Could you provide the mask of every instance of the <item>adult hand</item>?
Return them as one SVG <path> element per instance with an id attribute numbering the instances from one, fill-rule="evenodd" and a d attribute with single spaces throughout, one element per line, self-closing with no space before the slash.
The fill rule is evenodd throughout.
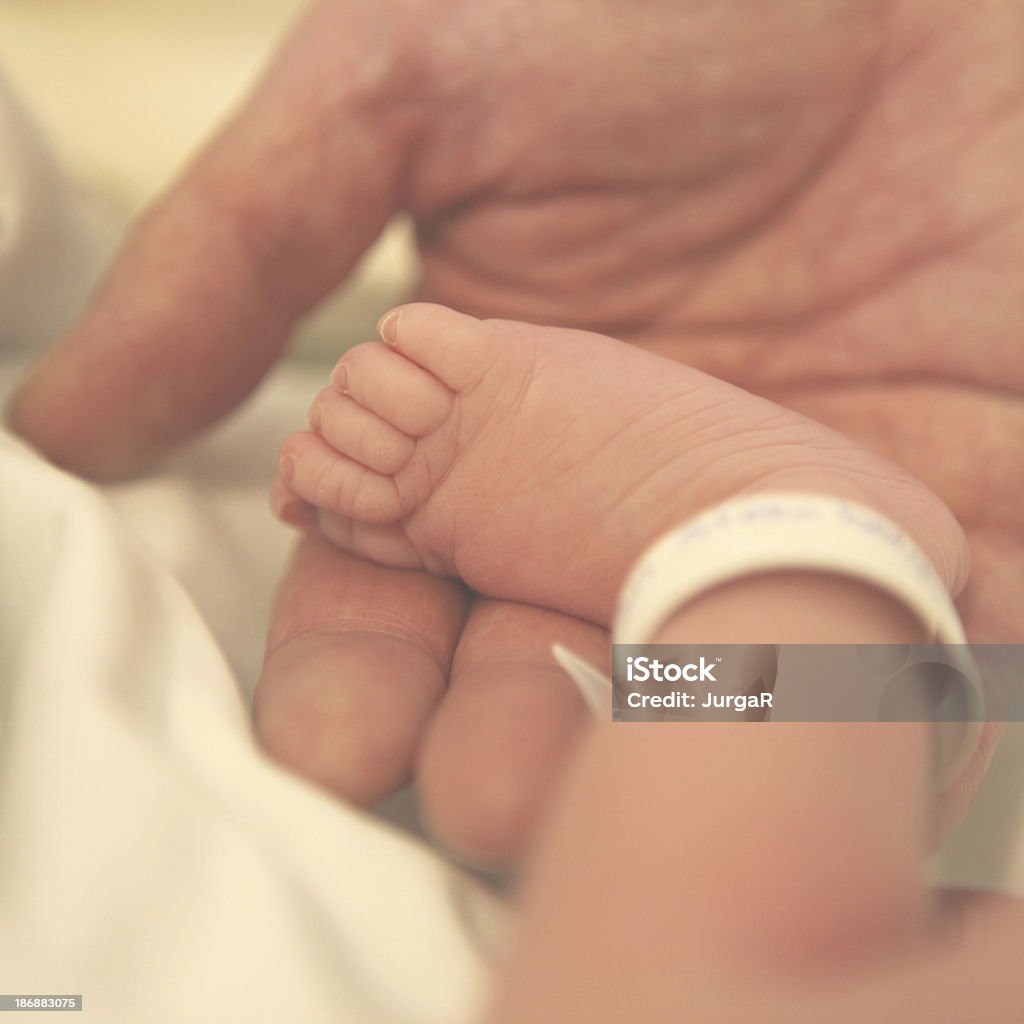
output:
<path id="1" fill-rule="evenodd" d="M 1024 11 L 1011 2 L 967 9 L 955 0 L 746 4 L 406 0 L 323 2 L 313 5 L 250 102 L 136 231 L 82 323 L 31 379 L 14 406 L 14 424 L 59 462 L 99 477 L 130 472 L 215 419 L 243 397 L 278 356 L 296 319 L 343 277 L 392 212 L 403 208 L 416 218 L 423 261 L 421 295 L 473 313 L 584 326 L 646 345 L 814 415 L 896 458 L 946 499 L 969 531 L 976 573 L 960 603 L 972 640 L 1019 640 L 1024 571 L 1022 439 L 1024 359 L 1020 345 L 1024 56 L 1018 45 Z M 551 635 L 593 652 L 603 637 L 598 628 L 516 605 L 473 604 L 451 584 L 360 567 L 307 536 L 282 591 L 260 696 L 265 737 L 279 755 L 352 797 L 371 800 L 406 774 L 429 721 L 423 779 L 437 826 L 449 839 L 477 853 L 512 853 L 537 808 L 535 779 L 552 769 L 581 714 L 545 656 Z M 327 724 L 367 739 L 345 756 L 320 723 L 325 690 L 340 707 Z M 527 715 L 509 720 L 522 689 L 536 695 Z M 384 678 L 368 711 L 367 665 Z M 454 654 L 451 688 L 441 701 L 442 681 Z"/>
<path id="2" fill-rule="evenodd" d="M 965 1021 L 1012 1021 L 1024 1000 L 1024 989 L 1016 966 L 1024 927 L 1024 902 L 987 893 L 951 893 L 946 905 L 951 919 L 916 945 L 893 956 L 859 966 L 841 979 L 810 989 L 803 980 L 785 986 L 774 1005 L 761 1003 L 742 1019 L 758 1022 L 785 1021 L 789 1024 L 852 1024 L 858 1020 L 928 1022 L 932 1024 L 958 1024 Z"/>
<path id="3" fill-rule="evenodd" d="M 645 736 L 608 723 L 591 730 L 558 796 L 559 806 L 530 859 L 530 872 L 519 892 L 517 929 L 496 980 L 487 1024 L 542 1020 L 601 1022 L 677 1020 L 682 1006 L 688 1020 L 761 1024 L 851 1024 L 856 1021 L 943 1023 L 1017 1020 L 1024 990 L 1016 964 L 1024 927 L 1024 902 L 981 893 L 927 892 L 918 877 L 922 838 L 921 789 L 927 787 L 927 731 L 904 724 L 878 727 L 780 725 L 752 736 L 745 726 L 693 731 L 684 744 L 655 727 Z M 692 828 L 693 821 L 714 821 L 714 828 Z"/>

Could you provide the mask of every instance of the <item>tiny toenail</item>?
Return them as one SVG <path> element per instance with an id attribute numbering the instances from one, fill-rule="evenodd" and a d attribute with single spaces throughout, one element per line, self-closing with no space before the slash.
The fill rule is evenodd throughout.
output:
<path id="1" fill-rule="evenodd" d="M 300 499 L 288 499 L 277 510 L 277 515 L 283 522 L 298 528 L 308 528 L 316 525 L 318 512 L 314 506 Z"/>
<path id="2" fill-rule="evenodd" d="M 283 456 L 279 461 L 279 473 L 281 477 L 285 482 L 290 484 L 293 480 L 295 475 L 295 461 L 293 457 L 289 456 Z"/>
<path id="3" fill-rule="evenodd" d="M 336 366 L 332 372 L 330 379 L 335 388 L 343 394 L 347 394 L 348 380 L 348 369 L 345 363 L 341 360 Z"/>
<path id="4" fill-rule="evenodd" d="M 378 333 L 382 340 L 388 344 L 394 346 L 397 342 L 397 332 L 398 322 L 400 315 L 400 310 L 393 310 L 380 319 L 377 327 Z"/>

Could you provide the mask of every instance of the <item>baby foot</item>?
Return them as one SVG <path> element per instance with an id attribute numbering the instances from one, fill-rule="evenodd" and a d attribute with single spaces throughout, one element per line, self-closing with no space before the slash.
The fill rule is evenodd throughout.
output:
<path id="1" fill-rule="evenodd" d="M 359 556 L 393 567 L 417 567 L 460 578 L 482 594 L 537 604 L 607 624 L 619 589 L 630 564 L 656 536 L 701 509 L 744 491 L 767 489 L 815 490 L 836 493 L 872 505 L 902 524 L 926 548 L 946 582 L 954 586 L 962 570 L 962 547 L 947 540 L 959 534 L 944 506 L 902 470 L 816 423 L 678 363 L 592 333 L 505 321 L 481 321 L 440 306 L 413 303 L 384 318 L 380 332 L 387 344 L 367 343 L 347 352 L 309 411 L 310 430 L 291 435 L 283 445 L 276 495 L 278 507 L 297 496 L 316 508 L 319 527 L 333 542 Z"/>

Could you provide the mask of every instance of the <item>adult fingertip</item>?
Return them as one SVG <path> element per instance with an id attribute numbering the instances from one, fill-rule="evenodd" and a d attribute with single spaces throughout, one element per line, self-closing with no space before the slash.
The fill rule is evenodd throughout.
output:
<path id="1" fill-rule="evenodd" d="M 127 432 L 106 437 L 97 437 L 90 433 L 87 425 L 79 425 L 73 430 L 63 415 L 60 401 L 47 393 L 45 376 L 34 374 L 21 383 L 3 410 L 3 424 L 13 433 L 28 443 L 51 463 L 73 474 L 98 482 L 115 482 L 139 476 L 152 467 L 162 453 L 163 449 Z"/>

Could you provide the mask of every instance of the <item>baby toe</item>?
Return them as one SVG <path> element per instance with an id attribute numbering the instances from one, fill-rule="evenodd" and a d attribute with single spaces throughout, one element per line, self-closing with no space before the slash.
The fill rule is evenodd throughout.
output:
<path id="1" fill-rule="evenodd" d="M 352 348 L 343 358 L 331 376 L 336 388 L 404 434 L 414 437 L 422 437 L 439 427 L 451 410 L 454 398 L 452 392 L 434 376 L 392 349 L 375 342 Z"/>
<path id="2" fill-rule="evenodd" d="M 310 427 L 338 452 L 381 474 L 395 474 L 407 464 L 415 449 L 415 441 L 380 416 L 334 388 L 326 388 L 317 397 L 310 411 Z"/>
<path id="3" fill-rule="evenodd" d="M 309 529 L 316 526 L 319 513 L 317 509 L 296 495 L 280 476 L 274 480 L 270 493 L 269 499 L 272 512 L 283 522 L 299 529 Z"/>
<path id="4" fill-rule="evenodd" d="M 397 488 L 392 478 L 375 472 L 334 449 L 320 436 L 307 432 L 290 436 L 283 445 L 279 463 L 279 474 L 293 494 L 319 508 L 368 522 L 393 522 L 401 518 L 402 510 Z"/>
<path id="5" fill-rule="evenodd" d="M 382 338 L 396 350 L 413 362 L 427 370 L 453 390 L 460 391 L 476 386 L 494 360 L 493 338 L 482 321 L 444 306 L 427 303 L 413 303 L 398 308 L 382 318 L 379 328 Z"/>
<path id="6" fill-rule="evenodd" d="M 317 523 L 320 533 L 337 546 L 361 558 L 393 568 L 422 570 L 427 566 L 399 523 L 381 523 L 361 521 L 335 513 L 321 512 L 318 517 Z"/>

